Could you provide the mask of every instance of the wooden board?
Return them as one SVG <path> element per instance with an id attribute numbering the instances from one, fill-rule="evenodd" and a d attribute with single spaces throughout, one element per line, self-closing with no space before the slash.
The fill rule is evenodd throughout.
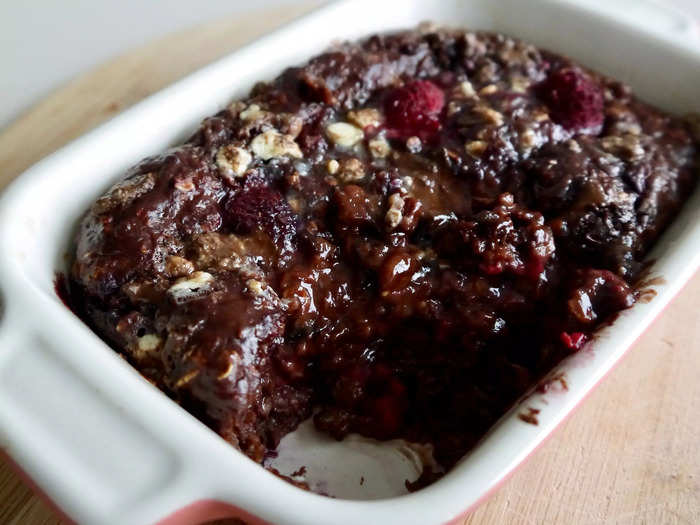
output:
<path id="1" fill-rule="evenodd" d="M 485 503 L 466 519 L 464 524 L 543 523 L 587 524 L 608 523 L 700 523 L 700 278 L 698 274 L 640 340 L 621 363 L 568 421 Z M 70 83 L 19 118 L 0 134 L 0 187 L 47 154 L 149 94 L 308 9 L 305 5 L 219 21 L 168 37 L 119 58 Z M 7 465 L 0 462 L 0 524 L 60 524 L 60 520 L 13 474 Z"/>

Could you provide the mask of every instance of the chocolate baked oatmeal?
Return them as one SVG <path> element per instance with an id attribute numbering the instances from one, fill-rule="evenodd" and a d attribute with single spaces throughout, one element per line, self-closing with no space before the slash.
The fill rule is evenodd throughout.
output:
<path id="1" fill-rule="evenodd" d="M 254 88 L 249 97 L 206 119 L 187 143 L 139 163 L 92 206 L 80 225 L 70 279 L 71 301 L 84 320 L 155 385 L 243 452 L 258 462 L 302 421 L 312 416 L 317 428 L 339 440 L 351 432 L 379 439 L 401 438 L 434 446 L 436 461 L 449 469 L 523 393 L 565 356 L 580 350 L 599 325 L 636 301 L 634 285 L 646 253 L 692 191 L 700 170 L 698 135 L 691 124 L 637 100 L 626 85 L 588 70 L 564 57 L 499 34 L 449 30 L 419 29 L 341 45 Z"/>

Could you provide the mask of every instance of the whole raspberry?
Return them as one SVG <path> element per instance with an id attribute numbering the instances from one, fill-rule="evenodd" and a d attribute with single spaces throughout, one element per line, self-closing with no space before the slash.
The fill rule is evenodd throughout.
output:
<path id="1" fill-rule="evenodd" d="M 422 140 L 429 140 L 441 128 L 440 114 L 444 106 L 445 101 L 443 91 L 434 83 L 428 80 L 418 80 L 392 90 L 385 99 L 384 107 L 389 135 L 399 138 L 406 139 L 413 136 L 417 136 Z"/>
<path id="2" fill-rule="evenodd" d="M 542 82 L 536 88 L 537 94 L 549 107 L 553 120 L 569 130 L 579 132 L 599 133 L 604 120 L 603 105 L 603 97 L 601 89 L 589 76 L 579 69 L 565 68 L 553 72 Z"/>
<path id="3" fill-rule="evenodd" d="M 291 249 L 291 244 L 297 230 L 297 217 L 282 194 L 277 190 L 264 183 L 253 182 L 243 186 L 224 203 L 224 214 L 228 226 L 236 233 L 246 234 L 258 229 L 267 232 L 281 248 L 285 250 Z"/>

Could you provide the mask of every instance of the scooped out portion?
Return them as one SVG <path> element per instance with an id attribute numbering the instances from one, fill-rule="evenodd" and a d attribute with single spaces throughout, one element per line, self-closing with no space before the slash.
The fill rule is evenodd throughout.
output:
<path id="1" fill-rule="evenodd" d="M 697 127 L 637 100 L 626 85 L 588 70 L 566 58 L 500 34 L 419 29 L 339 45 L 253 89 L 249 97 L 204 120 L 194 135 L 184 144 L 137 164 L 90 208 L 80 225 L 70 279 L 72 305 L 89 325 L 157 387 L 251 458 L 260 463 L 285 435 L 311 416 L 317 429 L 339 440 L 353 432 L 380 440 L 400 438 L 433 446 L 437 463 L 449 469 L 514 402 L 565 356 L 581 350 L 598 327 L 637 300 L 634 284 L 646 253 L 694 188 L 700 167 Z"/>

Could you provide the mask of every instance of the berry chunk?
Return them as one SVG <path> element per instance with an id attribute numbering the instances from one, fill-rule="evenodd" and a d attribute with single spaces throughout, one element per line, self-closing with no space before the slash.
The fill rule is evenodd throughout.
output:
<path id="1" fill-rule="evenodd" d="M 565 68 L 553 72 L 542 82 L 536 88 L 538 96 L 546 103 L 550 110 L 554 121 L 571 131 L 598 134 L 601 130 L 604 118 L 603 107 L 603 97 L 601 89 L 589 76 L 579 69 Z"/>
<path id="2" fill-rule="evenodd" d="M 570 349 L 574 351 L 580 350 L 587 340 L 587 336 L 581 332 L 574 332 L 570 333 L 566 332 L 562 332 L 560 335 L 560 339 L 565 346 Z"/>
<path id="3" fill-rule="evenodd" d="M 440 114 L 444 106 L 445 101 L 443 91 L 435 84 L 428 80 L 418 80 L 395 89 L 389 93 L 385 100 L 384 107 L 390 136 L 405 139 L 416 136 L 423 140 L 429 140 L 441 127 Z"/>

